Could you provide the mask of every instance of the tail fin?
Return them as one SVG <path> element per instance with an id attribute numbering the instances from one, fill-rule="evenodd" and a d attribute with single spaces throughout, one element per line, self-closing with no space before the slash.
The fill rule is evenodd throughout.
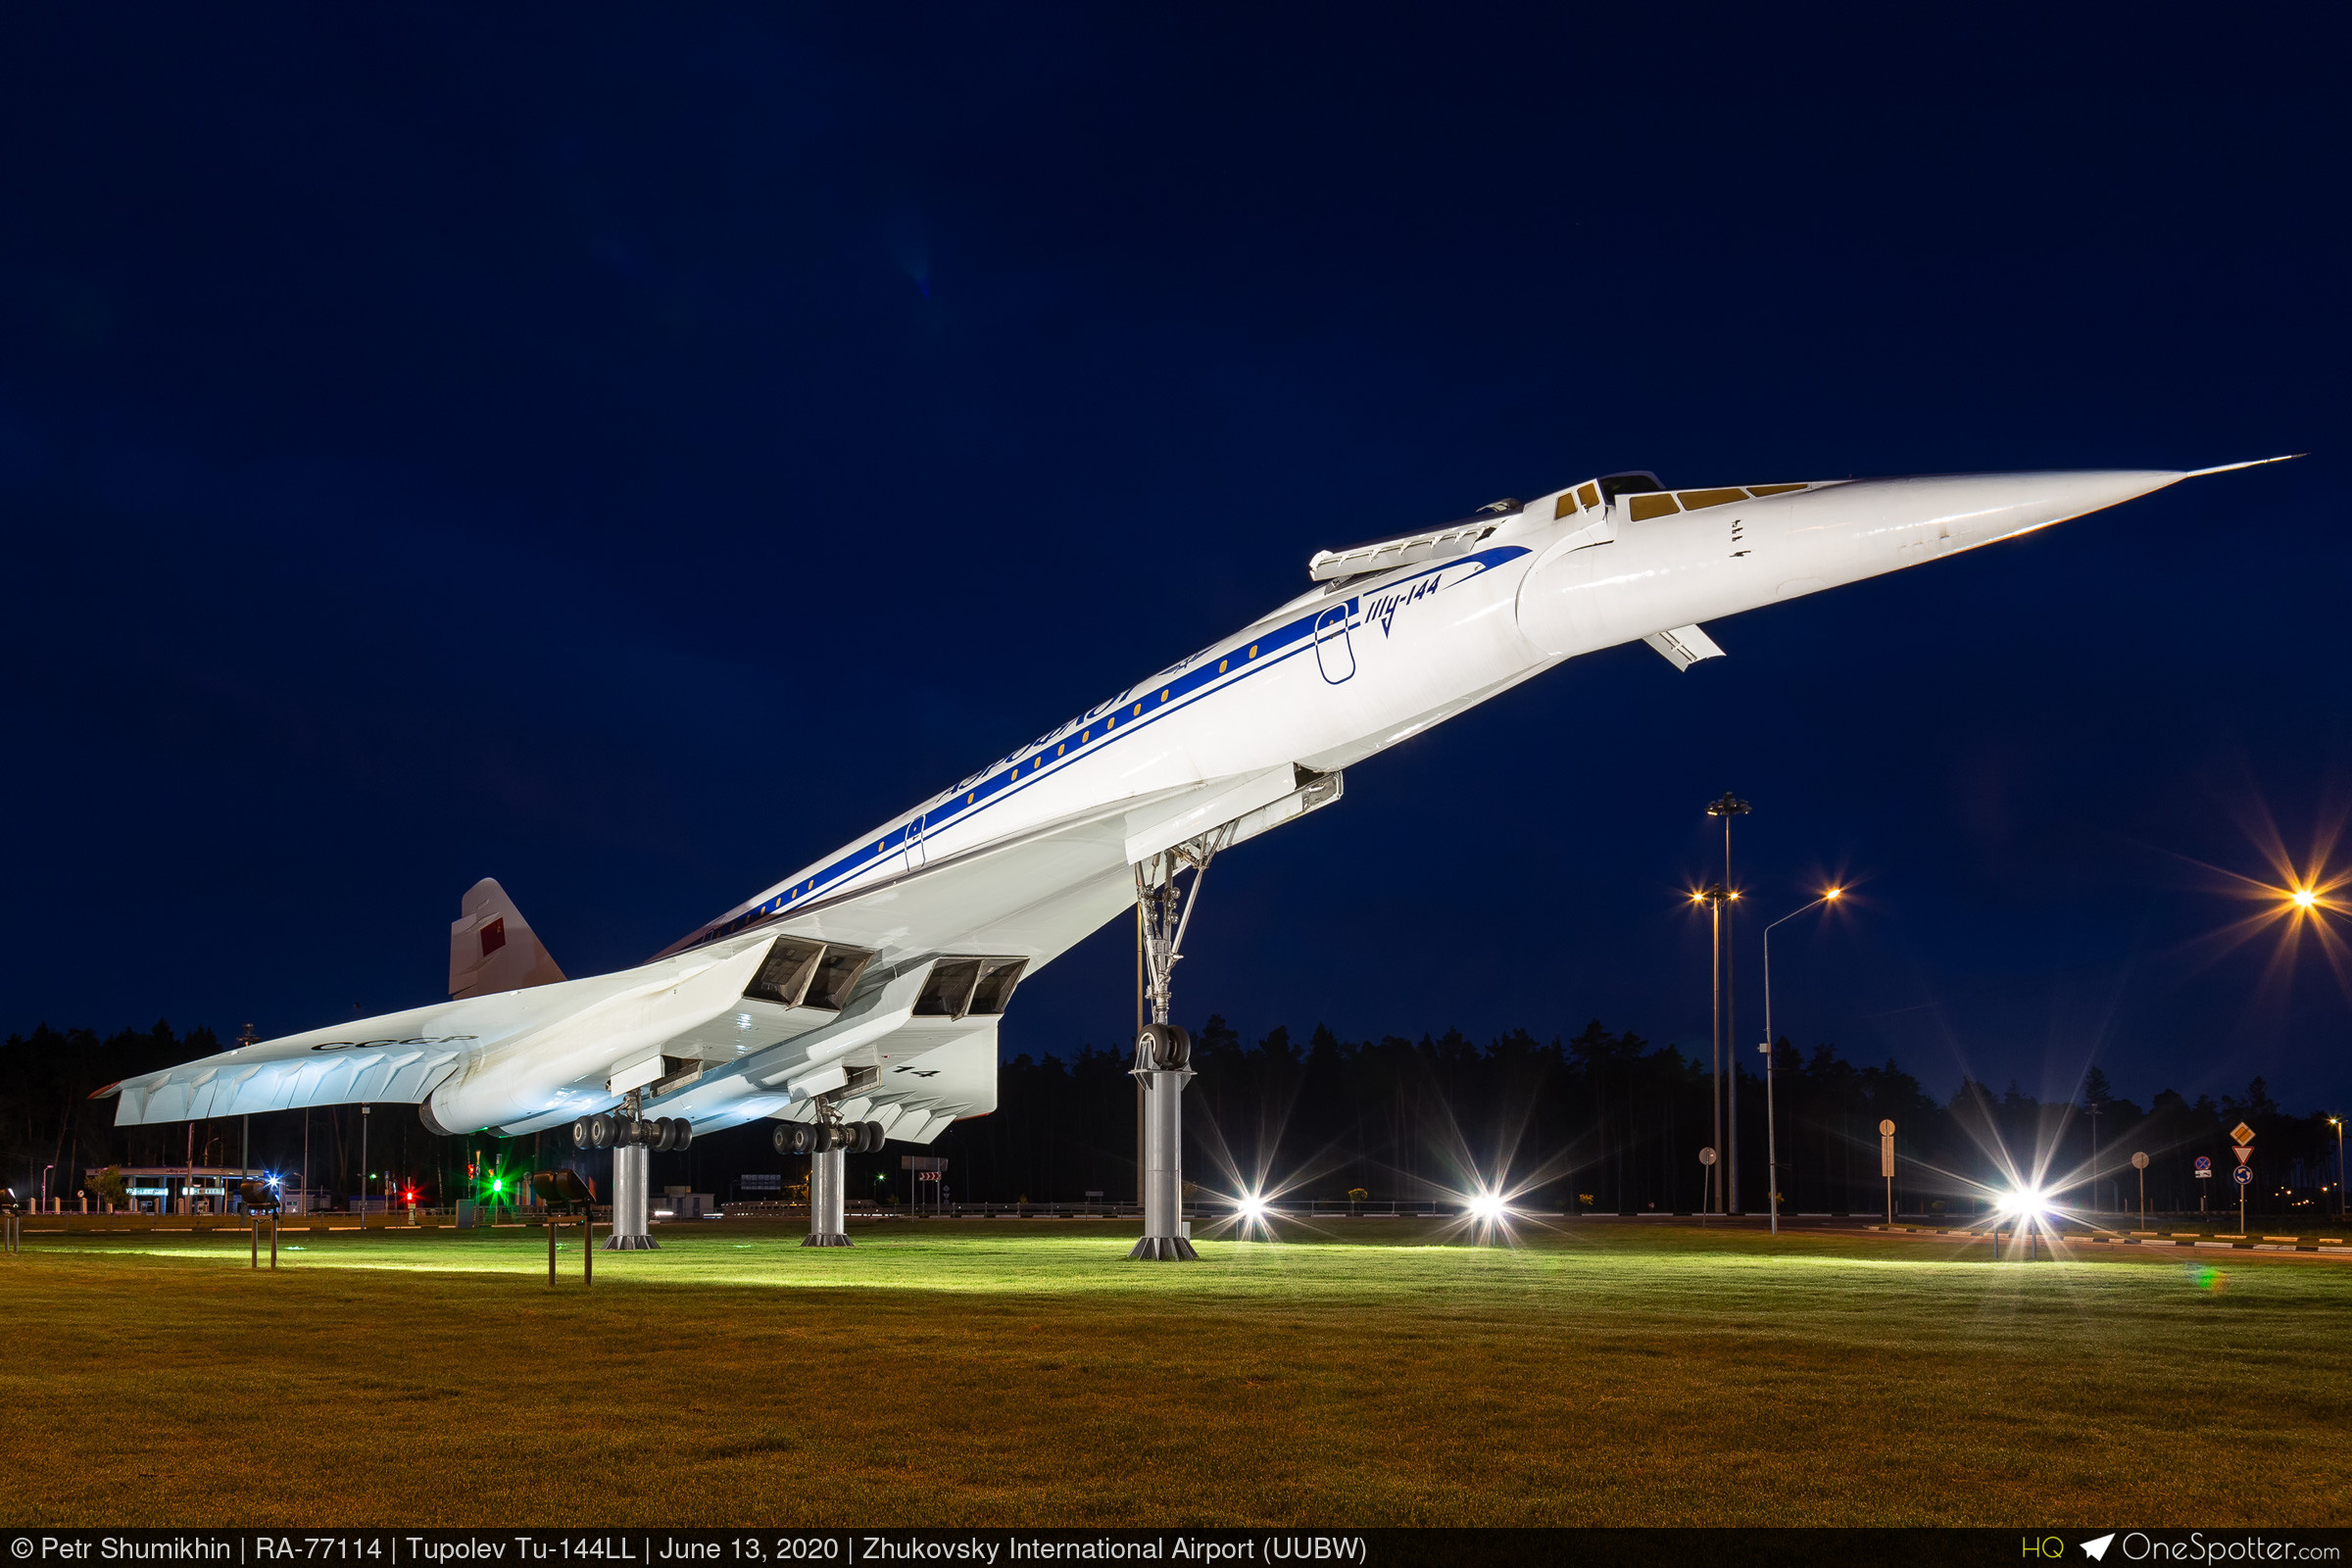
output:
<path id="1" fill-rule="evenodd" d="M 453 999 L 517 990 L 562 981 L 565 978 L 496 879 L 485 877 L 463 896 L 461 918 L 452 924 L 449 989 Z"/>

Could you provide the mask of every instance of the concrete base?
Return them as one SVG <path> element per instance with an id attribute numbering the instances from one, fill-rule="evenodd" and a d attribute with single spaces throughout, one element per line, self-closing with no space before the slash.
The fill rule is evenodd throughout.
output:
<path id="1" fill-rule="evenodd" d="M 1190 1242 L 1180 1236 L 1147 1236 L 1139 1241 L 1128 1255 L 1130 1260 L 1198 1260 L 1198 1254 Z"/>

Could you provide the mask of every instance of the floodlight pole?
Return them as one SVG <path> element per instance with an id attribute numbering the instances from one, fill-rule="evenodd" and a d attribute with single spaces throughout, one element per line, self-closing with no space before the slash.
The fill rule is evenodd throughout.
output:
<path id="1" fill-rule="evenodd" d="M 1737 1091 L 1738 1063 L 1734 1041 L 1736 1037 L 1736 942 L 1722 948 L 1717 1028 L 1722 1054 L 1732 1070 L 1722 1086 L 1728 1123 L 1728 1143 L 1719 1138 L 1718 1147 L 1724 1149 L 1729 1182 L 1719 1181 L 1717 1191 L 1725 1213 L 1742 1212 L 1739 1192 Z M 1706 808 L 1708 814 L 1723 818 L 1725 847 L 1724 905 L 1737 901 L 1732 874 L 1732 818 L 1751 812 L 1751 807 L 1729 791 Z"/>
<path id="2" fill-rule="evenodd" d="M 1720 883 L 1706 891 L 1711 926 L 1711 1001 L 1710 1078 L 1711 1149 L 1723 1148 L 1721 1046 L 1722 978 L 1722 909 L 1726 891 Z M 1714 1212 L 1721 1200 L 1721 1184 L 1712 1165 L 1706 1169 L 1706 1185 L 1702 1195 L 1702 1212 Z"/>
<path id="3" fill-rule="evenodd" d="M 361 1107 L 363 1119 L 363 1155 L 362 1159 L 360 1228 L 364 1237 L 368 1213 L 368 1134 L 371 1107 L 364 1102 Z"/>
<path id="4" fill-rule="evenodd" d="M 2338 1183 L 2339 1220 L 2346 1216 L 2346 1197 L 2344 1189 L 2345 1175 L 2345 1148 L 2343 1118 L 2330 1116 L 2329 1121 L 2337 1133 L 2339 1148 L 2339 1170 Z"/>
<path id="5" fill-rule="evenodd" d="M 2101 1105 L 2096 1102 L 2086 1100 L 2085 1110 L 2090 1126 L 2090 1162 L 2091 1213 L 2104 1212 L 2097 1200 L 2098 1169 L 2097 1120 L 2101 1112 Z"/>
<path id="6" fill-rule="evenodd" d="M 1770 971 L 1770 935 L 1777 925 L 1830 901 L 1834 894 L 1824 894 L 1766 925 L 1763 935 L 1763 970 L 1766 1040 L 1761 1048 L 1767 1062 L 1768 1189 L 1772 1235 L 1778 1234 L 1777 1135 L 1773 1106 L 1773 1075 L 1774 1048 L 1778 1037 L 1773 1033 Z"/>

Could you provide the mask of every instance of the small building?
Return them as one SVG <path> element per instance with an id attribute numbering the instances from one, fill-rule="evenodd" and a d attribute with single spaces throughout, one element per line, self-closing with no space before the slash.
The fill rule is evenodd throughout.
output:
<path id="1" fill-rule="evenodd" d="M 84 1193 L 92 1192 L 103 1169 L 114 1169 L 125 1184 L 129 1212 L 159 1214 L 223 1214 L 242 1211 L 235 1195 L 239 1182 L 268 1179 L 269 1173 L 262 1169 L 191 1165 L 143 1167 L 135 1166 L 94 1167 L 85 1172 Z M 103 1200 L 85 1197 L 79 1200 L 84 1211 L 106 1211 Z"/>

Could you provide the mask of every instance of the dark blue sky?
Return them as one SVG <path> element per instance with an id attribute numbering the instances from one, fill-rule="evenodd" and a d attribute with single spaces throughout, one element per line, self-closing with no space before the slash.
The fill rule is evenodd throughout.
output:
<path id="1" fill-rule="evenodd" d="M 2352 1005 L 2314 943 L 2280 966 L 2269 936 L 2224 955 L 2209 938 L 2245 911 L 2207 865 L 2261 874 L 2264 820 L 2300 856 L 2352 800 L 2345 680 L 2345 125 L 2340 11 L 1780 14 L 1663 12 L 1653 27 L 1588 16 L 1333 8 L 1281 12 L 976 9 L 693 13 L 16 10 L 0 32 L 0 519 L 8 550 L 0 674 L 7 839 L 0 1025 L 244 1022 L 274 1033 L 437 998 L 459 893 L 497 874 L 572 974 L 632 963 L 794 866 L 1299 589 L 1308 554 L 1615 468 L 1647 466 L 1679 484 L 2042 466 L 2192 466 L 2298 450 L 2304 463 L 2204 481 L 2022 541 L 1713 625 L 1731 658 L 1681 676 L 1640 646 L 1585 660 L 1351 771 L 1345 804 L 1220 861 L 1180 982 L 1181 1014 L 1365 1033 L 1616 1025 L 1706 1046 L 1704 939 L 1679 892 L 1711 864 L 1705 800 L 1742 793 L 1741 879 L 1764 909 L 1792 907 L 1828 870 L 1861 882 L 1854 910 L 1775 938 L 1779 1021 L 1798 1042 L 2065 1095 L 2094 1051 L 2122 1092 L 2238 1090 L 2257 1072 L 2298 1109 L 2352 1097 Z M 1031 980 L 1004 1031 L 1008 1051 L 1119 1041 L 1132 1013 L 1118 929 Z M 1744 1038 L 1755 1038 L 1752 927 L 1742 952 Z"/>

